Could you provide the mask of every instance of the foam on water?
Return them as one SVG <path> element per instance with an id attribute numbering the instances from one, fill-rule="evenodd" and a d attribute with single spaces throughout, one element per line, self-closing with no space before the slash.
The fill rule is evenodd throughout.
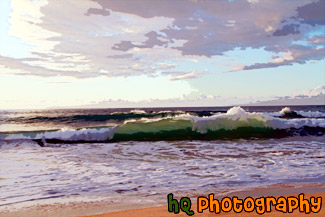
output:
<path id="1" fill-rule="evenodd" d="M 325 155 L 325 144 L 323 138 L 315 137 L 294 137 L 289 139 L 222 141 L 135 142 L 83 144 L 40 147 L 31 142 L 18 143 L 14 146 L 0 142 L 0 163 L 1 167 L 0 176 L 2 193 L 0 197 L 0 209 L 7 204 L 19 204 L 28 201 L 40 201 L 55 197 L 64 198 L 82 197 L 86 198 L 97 197 L 106 198 L 116 201 L 128 198 L 137 198 L 139 203 L 145 202 L 156 194 L 165 201 L 166 195 L 171 192 L 200 194 L 222 191 L 230 191 L 257 186 L 272 184 L 300 182 L 319 182 L 325 180 L 323 170 Z"/>
<path id="2" fill-rule="evenodd" d="M 168 132 L 173 133 L 173 140 L 182 140 L 187 137 L 190 138 L 204 139 L 204 134 L 224 130 L 228 131 L 229 136 L 234 133 L 233 130 L 247 129 L 251 129 L 253 134 L 259 129 L 265 129 L 267 134 L 272 130 L 282 130 L 303 129 L 307 127 L 314 128 L 313 135 L 323 135 L 325 131 L 325 119 L 321 118 L 291 118 L 298 116 L 287 107 L 278 112 L 291 119 L 277 117 L 266 114 L 254 112 L 246 112 L 242 107 L 234 107 L 229 109 L 226 113 L 220 113 L 209 116 L 199 117 L 188 113 L 162 117 L 131 119 L 124 121 L 124 123 L 116 126 L 95 128 L 71 129 L 62 129 L 58 131 L 42 132 L 11 133 L 2 135 L 6 140 L 23 139 L 34 139 L 38 140 L 55 139 L 66 141 L 106 141 L 114 139 L 117 134 L 123 134 L 127 135 L 145 133 L 148 138 L 148 133 L 152 133 L 151 137 L 157 137 L 156 133 L 165 133 L 166 137 Z M 298 131 L 305 136 L 305 131 Z M 263 132 L 259 130 L 260 133 L 263 138 Z M 250 137 L 245 130 L 246 136 Z M 239 134 L 236 130 L 235 134 Z"/>
<path id="3" fill-rule="evenodd" d="M 325 119 L 292 119 L 288 120 L 279 118 L 264 114 L 254 112 L 250 113 L 239 107 L 234 107 L 229 109 L 226 114 L 216 114 L 210 117 L 197 117 L 193 116 L 189 117 L 193 122 L 193 126 L 198 132 L 205 133 L 209 130 L 217 130 L 221 129 L 232 130 L 241 127 L 257 127 L 277 129 L 284 129 L 308 127 L 318 127 L 325 128 Z M 287 108 L 282 111 L 283 113 L 291 111 Z"/>
<path id="4" fill-rule="evenodd" d="M 323 112 L 316 111 L 316 112 L 309 111 L 309 112 L 300 111 L 296 112 L 304 117 L 311 118 L 325 118 L 325 113 Z"/>
<path id="5" fill-rule="evenodd" d="M 9 140 L 22 139 L 59 139 L 67 141 L 105 141 L 113 138 L 114 132 L 116 129 L 116 127 L 105 127 L 107 128 L 91 129 L 82 129 L 78 130 L 74 129 L 70 129 L 64 128 L 58 131 L 42 132 L 41 133 L 35 132 L 19 134 L 9 134 L 5 139 Z"/>
<path id="6" fill-rule="evenodd" d="M 132 110 L 131 109 L 130 113 L 139 114 L 145 114 L 146 112 L 147 111 L 136 109 Z"/>
<path id="7" fill-rule="evenodd" d="M 127 198 L 138 204 L 148 204 L 148 201 L 162 201 L 161 204 L 165 203 L 166 195 L 171 192 L 192 197 L 219 191 L 223 193 L 236 190 L 273 184 L 302 183 L 325 182 L 324 170 L 325 160 L 325 130 L 324 107 L 312 106 L 297 109 L 281 108 L 252 108 L 246 110 L 240 107 L 227 108 L 183 109 L 153 109 L 130 113 L 130 109 L 69 111 L 0 112 L 0 186 L 1 190 L 0 201 L 0 210 L 11 205 L 39 204 L 59 197 L 61 201 L 96 198 L 105 198 L 117 204 Z"/>
<path id="8" fill-rule="evenodd" d="M 291 111 L 292 110 L 288 107 L 284 107 L 280 112 L 281 114 L 290 113 Z"/>

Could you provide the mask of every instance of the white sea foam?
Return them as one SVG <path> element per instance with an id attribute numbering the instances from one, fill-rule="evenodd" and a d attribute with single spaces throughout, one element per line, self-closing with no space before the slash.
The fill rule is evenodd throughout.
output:
<path id="1" fill-rule="evenodd" d="M 58 139 L 68 141 L 105 141 L 113 138 L 114 133 L 116 129 L 116 127 L 104 127 L 106 128 L 102 128 L 96 129 L 97 128 L 90 129 L 86 129 L 86 128 L 78 130 L 74 129 L 70 129 L 64 128 L 58 131 L 54 131 L 37 133 L 11 134 L 6 137 L 7 140 L 20 139 Z"/>
<path id="2" fill-rule="evenodd" d="M 86 128 L 78 130 L 74 129 L 62 129 L 58 131 L 18 134 L 11 134 L 6 137 L 7 140 L 14 139 L 57 139 L 67 141 L 105 141 L 113 139 L 115 133 L 125 134 L 144 133 L 154 133 L 156 132 L 177 130 L 190 128 L 194 131 L 204 134 L 210 131 L 223 130 L 233 130 L 242 127 L 285 129 L 293 128 L 297 129 L 305 127 L 318 127 L 325 128 L 325 119 L 321 118 L 308 118 L 284 119 L 261 113 L 251 112 L 246 112 L 242 107 L 233 107 L 227 111 L 227 113 L 216 114 L 208 117 L 200 117 L 189 114 L 180 114 L 175 116 L 171 116 L 156 118 L 149 118 L 133 119 L 127 120 L 121 125 L 112 127 L 94 128 Z M 291 111 L 287 108 L 283 108 L 281 112 L 286 112 Z"/>
<path id="3" fill-rule="evenodd" d="M 131 110 L 130 113 L 139 114 L 146 114 L 146 111 L 137 109 L 133 109 L 135 110 Z"/>
<path id="4" fill-rule="evenodd" d="M 310 112 L 298 111 L 296 112 L 304 117 L 317 118 L 325 118 L 325 113 L 323 112 L 315 111 L 317 112 L 308 111 Z"/>
<path id="5" fill-rule="evenodd" d="M 70 198 L 77 199 L 73 195 L 87 199 L 96 198 L 105 198 L 112 203 L 117 203 L 128 198 L 128 202 L 134 202 L 148 204 L 148 200 L 156 199 L 153 195 L 159 196 L 163 204 L 167 194 L 171 192 L 188 193 L 188 189 L 197 189 L 192 192 L 193 195 L 205 192 L 210 192 L 212 188 L 221 193 L 277 183 L 284 184 L 298 182 L 321 182 L 324 178 L 324 174 L 319 172 L 325 156 L 324 141 L 318 137 L 296 137 L 290 138 L 268 140 L 214 141 L 141 142 L 105 143 L 92 144 L 82 143 L 72 146 L 41 147 L 24 142 L 9 146 L 2 147 L 0 152 L 1 178 L 0 210 L 8 204 L 19 204 L 23 205 L 29 202 L 33 204 L 41 204 L 52 201 L 50 198 L 57 198 L 56 202 L 67 202 L 64 200 Z"/>
<path id="6" fill-rule="evenodd" d="M 210 117 L 198 117 L 192 116 L 190 117 L 193 122 L 193 129 L 194 129 L 201 133 L 205 133 L 209 130 L 216 130 L 223 129 L 230 130 L 235 129 L 239 127 L 269 127 L 274 129 L 278 129 L 301 128 L 305 126 L 312 127 L 325 127 L 325 119 L 290 119 L 290 120 L 273 117 L 272 116 L 254 112 L 250 113 L 246 111 L 240 107 L 234 107 L 229 109 L 226 114 L 217 114 Z M 286 108 L 282 110 L 287 113 L 290 109 Z"/>
<path id="7" fill-rule="evenodd" d="M 316 111 L 307 111 L 309 112 L 301 111 L 294 111 L 298 114 L 306 118 L 325 118 L 325 114 L 324 112 Z M 275 117 L 280 117 L 287 113 L 293 112 L 292 111 L 289 107 L 284 107 L 281 111 L 277 112 L 269 112 L 263 113 L 263 114 Z"/>
<path id="8" fill-rule="evenodd" d="M 289 107 L 285 107 L 279 112 L 283 114 L 290 113 L 291 111 L 291 109 Z"/>

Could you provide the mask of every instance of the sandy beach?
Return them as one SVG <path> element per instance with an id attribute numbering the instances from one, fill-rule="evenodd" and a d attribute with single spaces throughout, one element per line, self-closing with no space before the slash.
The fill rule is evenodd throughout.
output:
<path id="1" fill-rule="evenodd" d="M 183 216 L 189 216 L 181 211 L 177 215 L 168 212 L 167 201 L 166 201 L 165 205 L 147 204 L 114 204 L 106 201 L 92 202 L 84 202 L 62 203 L 59 200 L 57 203 L 45 205 L 35 205 L 14 211 L 8 210 L 4 212 L 0 212 L 1 216 L 10 217 L 18 216 L 23 217 L 33 216 L 34 217 L 42 217 L 46 216 L 53 217 L 73 216 L 86 217 L 136 217 L 140 216 L 147 217 Z M 297 196 L 301 193 L 305 193 L 305 198 L 314 197 L 322 197 L 322 209 L 317 213 L 308 213 L 310 214 L 300 213 L 297 208 L 293 213 L 284 213 L 277 211 L 272 207 L 272 212 L 263 214 L 262 216 L 285 216 L 289 215 L 294 216 L 304 216 L 308 215 L 317 216 L 324 216 L 325 212 L 324 207 L 325 187 L 325 183 L 316 183 L 314 184 L 303 184 L 281 185 L 273 185 L 249 190 L 245 191 L 235 192 L 225 195 L 219 195 L 214 198 L 219 199 L 219 200 L 226 196 L 230 197 L 235 196 L 242 199 L 249 196 L 255 198 L 265 196 L 276 196 L 274 197 L 282 196 L 286 197 L 291 196 Z M 220 214 L 210 213 L 209 210 L 204 210 L 202 214 L 197 212 L 196 196 L 191 196 L 192 206 L 192 210 L 196 213 L 192 216 L 212 216 L 216 215 L 229 216 L 261 216 L 254 211 L 249 213 L 243 212 L 239 213 L 235 213 L 232 211 L 228 213 L 221 212 Z M 185 195 L 175 195 L 178 200 L 180 198 L 176 196 L 187 196 Z"/>
<path id="2" fill-rule="evenodd" d="M 173 213 L 167 213 L 167 206 L 161 206 L 159 207 L 155 207 L 140 209 L 129 210 L 105 213 L 103 214 L 87 216 L 88 217 L 140 217 L 138 216 L 145 217 L 165 217 L 180 216 L 184 217 L 189 215 L 184 213 L 180 213 L 176 215 Z M 321 211 L 317 213 L 309 213 L 311 214 L 300 213 L 299 210 L 296 210 L 292 213 L 284 213 L 272 210 L 272 212 L 263 214 L 262 216 L 278 217 L 279 216 L 298 216 L 296 217 L 305 216 L 310 216 L 308 215 L 317 216 L 324 216 L 325 212 L 322 208 Z M 202 213 L 196 213 L 192 216 L 219 216 L 217 215 L 226 216 L 261 216 L 255 212 L 248 213 L 244 212 L 240 213 L 234 213 L 233 211 L 228 213 L 221 213 L 219 214 L 211 213 L 207 210 Z M 325 194 L 324 192 L 320 193 L 306 194 L 307 197 L 311 196 L 320 197 L 324 198 Z M 193 209 L 196 210 L 196 204 L 194 204 Z M 324 207 L 324 199 L 322 202 L 322 207 Z"/>
<path id="3" fill-rule="evenodd" d="M 162 206 L 158 207 L 154 207 L 139 209 L 126 210 L 122 211 L 103 213 L 105 214 L 94 215 L 86 216 L 88 217 L 140 217 L 138 216 L 147 217 L 166 217 L 171 216 L 169 217 L 176 216 L 188 216 L 185 212 L 181 212 L 176 215 L 167 211 L 168 207 L 166 206 Z M 206 210 L 202 213 L 196 213 L 197 208 L 197 204 L 194 204 L 192 207 L 195 212 L 194 216 L 214 216 L 218 215 L 225 216 L 261 216 L 254 211 L 249 213 L 246 212 L 236 213 L 232 211 L 228 213 L 222 212 L 216 215 L 214 212 L 210 212 Z M 282 216 L 299 216 L 297 217 L 309 215 L 316 216 L 325 216 L 325 212 L 322 208 L 318 213 L 310 213 L 308 214 L 299 212 L 298 208 L 292 212 L 294 213 L 284 213 L 277 211 L 273 207 L 272 212 L 262 214 L 265 216 L 275 217 Z M 304 194 L 308 198 L 312 196 L 315 197 L 323 197 L 322 203 L 322 207 L 324 207 L 325 202 L 324 201 L 325 191 L 320 193 L 316 193 Z M 284 195 L 285 197 L 292 196 L 297 196 L 295 195 Z"/>

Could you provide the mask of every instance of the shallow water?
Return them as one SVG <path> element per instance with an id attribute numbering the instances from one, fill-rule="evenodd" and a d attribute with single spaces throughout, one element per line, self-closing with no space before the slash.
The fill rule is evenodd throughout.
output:
<path id="1" fill-rule="evenodd" d="M 48 147 L 41 147 L 34 143 L 23 143 L 14 145 L 2 143 L 0 151 L 0 163 L 1 167 L 0 178 L 0 205 L 4 206 L 29 201 L 45 200 L 51 198 L 68 198 L 76 196 L 87 198 L 94 196 L 105 198 L 123 199 L 127 196 L 135 196 L 143 203 L 151 199 L 150 197 L 160 195 L 163 199 L 168 193 L 177 192 L 189 192 L 196 193 L 222 191 L 226 192 L 236 190 L 272 184 L 325 182 L 325 137 L 291 137 L 283 139 L 256 140 L 218 141 L 138 142 L 58 145 Z"/>
<path id="2" fill-rule="evenodd" d="M 106 199 L 118 204 L 127 198 L 135 204 L 146 204 L 165 200 L 168 193 L 177 193 L 191 196 L 208 193 L 227 192 L 275 184 L 325 182 L 325 106 L 301 106 L 288 108 L 274 107 L 245 107 L 246 111 L 239 107 L 199 108 L 158 108 L 141 110 L 121 109 L 63 110 L 19 111 L 0 111 L 0 210 L 15 206 L 20 206 L 57 201 L 66 201 Z"/>

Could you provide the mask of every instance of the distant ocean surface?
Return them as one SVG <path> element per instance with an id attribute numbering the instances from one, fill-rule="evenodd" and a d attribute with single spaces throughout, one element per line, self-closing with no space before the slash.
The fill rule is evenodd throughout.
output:
<path id="1" fill-rule="evenodd" d="M 325 182 L 325 106 L 286 106 L 248 107 L 238 107 L 153 108 L 135 109 L 97 109 L 0 111 L 0 211 L 10 206 L 42 202 L 52 199 L 99 198 L 117 201 L 127 198 L 132 198 L 139 203 L 144 203 L 161 198 L 163 202 L 168 193 L 192 192 L 192 194 L 206 192 L 226 192 L 273 184 Z"/>

